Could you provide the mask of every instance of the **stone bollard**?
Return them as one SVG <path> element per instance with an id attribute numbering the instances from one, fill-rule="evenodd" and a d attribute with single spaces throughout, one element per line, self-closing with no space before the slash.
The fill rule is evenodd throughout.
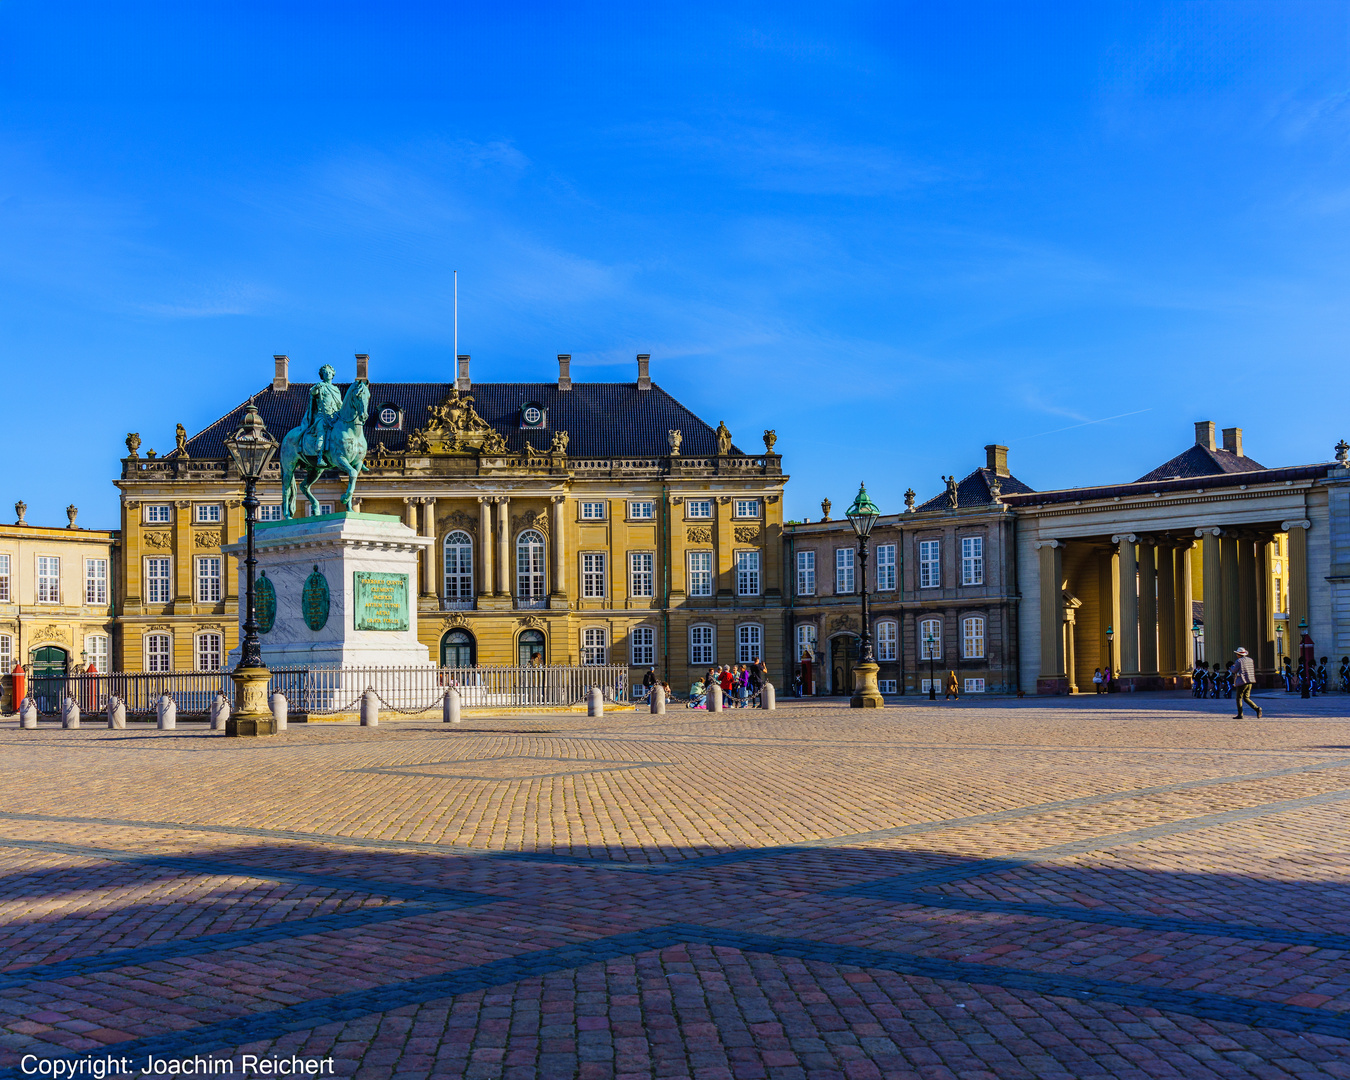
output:
<path id="1" fill-rule="evenodd" d="M 653 686 L 650 695 L 650 712 L 653 714 L 665 714 L 666 710 L 666 703 L 664 689 L 660 684 Z"/>
<path id="2" fill-rule="evenodd" d="M 772 683 L 766 681 L 762 685 L 760 707 L 765 710 L 776 710 L 776 692 Z"/>
<path id="3" fill-rule="evenodd" d="M 163 694 L 156 704 L 157 722 L 157 728 L 161 730 L 176 730 L 176 703 L 169 695 Z"/>
<path id="4" fill-rule="evenodd" d="M 722 693 L 720 686 L 715 683 L 709 688 L 707 695 L 707 710 L 711 713 L 719 713 L 723 711 Z"/>
<path id="5" fill-rule="evenodd" d="M 599 687 L 591 687 L 587 694 L 587 713 L 588 717 L 599 717 L 604 715 L 604 704 L 603 693 Z"/>
<path id="6" fill-rule="evenodd" d="M 107 724 L 109 729 L 126 729 L 126 710 L 125 703 L 119 698 L 114 696 L 109 699 L 107 707 Z"/>
<path id="7" fill-rule="evenodd" d="M 20 705 L 20 727 L 27 729 L 36 729 L 38 725 L 38 708 L 33 698 L 25 696 Z"/>
<path id="8" fill-rule="evenodd" d="M 360 707 L 360 726 L 378 726 L 379 720 L 379 704 L 378 699 L 373 689 L 369 689 L 362 695 Z"/>
<path id="9" fill-rule="evenodd" d="M 460 691 L 457 686 L 447 688 L 443 702 L 443 722 L 457 724 L 461 722 L 461 710 L 462 704 Z"/>
<path id="10" fill-rule="evenodd" d="M 62 708 L 62 727 L 66 729 L 80 729 L 80 712 L 78 704 L 73 697 L 67 697 Z"/>
<path id="11" fill-rule="evenodd" d="M 288 724 L 288 701 L 280 691 L 275 691 L 271 697 L 271 707 L 274 719 L 275 731 L 279 733 L 287 730 Z"/>
<path id="12" fill-rule="evenodd" d="M 209 711 L 211 729 L 217 731 L 224 731 L 231 709 L 230 704 L 223 694 L 218 693 L 211 705 Z"/>

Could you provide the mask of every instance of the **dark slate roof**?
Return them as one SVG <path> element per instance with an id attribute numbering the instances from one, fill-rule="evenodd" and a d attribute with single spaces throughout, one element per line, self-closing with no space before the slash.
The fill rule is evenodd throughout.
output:
<path id="1" fill-rule="evenodd" d="M 559 391 L 554 383 L 473 383 L 471 391 L 477 413 L 506 438 L 509 452 L 522 453 L 528 437 L 537 450 L 547 448 L 556 430 L 569 432 L 568 455 L 575 457 L 658 457 L 669 453 L 668 432 L 676 428 L 683 433 L 682 456 L 713 456 L 716 452 L 716 431 L 655 384 L 650 390 L 639 391 L 635 383 L 574 383 L 571 390 Z M 371 383 L 370 417 L 364 429 L 369 445 L 395 451 L 405 450 L 409 432 L 426 426 L 429 406 L 441 404 L 454 388 L 452 383 Z M 292 383 L 283 392 L 267 387 L 253 398 L 270 434 L 279 439 L 301 422 L 313 383 Z M 242 403 L 187 441 L 188 453 L 192 458 L 219 459 L 227 456 L 223 440 L 240 426 L 246 405 Z M 520 430 L 519 408 L 531 400 L 548 410 L 546 429 Z M 376 426 L 379 408 L 391 403 L 402 411 L 403 425 L 397 431 Z M 338 383 L 344 395 L 350 383 Z M 743 453 L 733 445 L 732 453 Z"/>
<path id="2" fill-rule="evenodd" d="M 1134 498 L 1200 489 L 1218 489 L 1243 485 L 1312 480 L 1324 478 L 1335 464 L 1321 464 L 1263 469 L 1226 474 L 1215 474 L 1172 480 L 1162 480 L 1034 492 L 1030 495 L 1016 495 L 1006 500 L 1013 506 L 1035 506 L 1113 498 Z"/>
<path id="3" fill-rule="evenodd" d="M 1138 479 L 1136 483 L 1173 479 L 1181 479 L 1264 470 L 1265 467 L 1251 459 L 1222 449 L 1211 450 L 1206 447 L 1196 444 Z"/>
<path id="4" fill-rule="evenodd" d="M 978 468 L 957 483 L 958 508 L 992 505 L 994 501 L 989 485 L 995 474 L 989 468 Z M 1001 477 L 1001 495 L 1032 493 L 1034 489 L 1011 476 Z M 917 511 L 943 510 L 949 508 L 946 490 L 919 505 Z"/>

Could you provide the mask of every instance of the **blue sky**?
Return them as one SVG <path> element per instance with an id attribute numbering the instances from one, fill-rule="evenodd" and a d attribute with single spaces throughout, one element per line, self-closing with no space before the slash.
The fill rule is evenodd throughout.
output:
<path id="1" fill-rule="evenodd" d="M 554 379 L 557 352 L 572 352 L 574 379 L 632 380 L 636 352 L 651 352 L 655 380 L 752 451 L 771 426 L 790 474 L 788 515 L 817 517 L 822 495 L 844 506 L 863 477 L 883 510 L 899 510 L 908 485 L 925 497 L 982 463 L 985 442 L 1007 442 L 1014 473 L 1037 489 L 1134 478 L 1189 444 L 1195 419 L 1245 427 L 1248 453 L 1268 466 L 1329 459 L 1345 416 L 1350 220 L 1350 7 L 1329 3 L 943 3 L 715 5 L 228 3 L 102 5 L 0 1 L 0 338 L 9 402 L 0 507 L 24 497 L 31 521 L 63 524 L 68 501 L 91 527 L 117 523 L 115 477 L 127 430 L 164 452 L 178 420 L 194 431 L 270 380 L 272 353 L 288 352 L 297 378 L 331 361 L 349 378 L 353 352 L 369 352 L 375 380 L 452 379 L 451 271 L 460 271 L 460 344 L 480 381 Z"/>

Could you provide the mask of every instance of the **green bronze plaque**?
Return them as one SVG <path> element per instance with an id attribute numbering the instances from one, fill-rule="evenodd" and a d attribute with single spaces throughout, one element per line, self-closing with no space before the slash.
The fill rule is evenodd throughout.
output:
<path id="1" fill-rule="evenodd" d="M 330 607 L 330 594 L 328 584 L 325 577 L 319 570 L 318 566 L 314 564 L 313 571 L 306 580 L 302 594 L 302 609 L 305 621 L 311 630 L 318 631 L 324 627 L 328 618 Z"/>
<path id="2" fill-rule="evenodd" d="M 263 571 L 255 583 L 255 611 L 259 633 L 267 634 L 273 627 L 275 622 L 277 598 L 273 584 Z"/>
<path id="3" fill-rule="evenodd" d="M 355 571 L 354 576 L 354 629 L 359 630 L 388 631 L 405 631 L 409 629 L 408 574 Z"/>

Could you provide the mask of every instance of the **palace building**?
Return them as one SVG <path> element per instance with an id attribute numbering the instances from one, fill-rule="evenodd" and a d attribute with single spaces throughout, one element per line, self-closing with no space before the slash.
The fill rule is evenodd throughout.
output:
<path id="1" fill-rule="evenodd" d="M 459 356 L 454 383 L 370 383 L 366 468 L 356 485 L 354 511 L 394 515 L 434 542 L 418 568 L 419 638 L 440 663 L 497 665 L 629 663 L 635 681 L 652 665 L 678 683 L 709 665 L 763 658 L 773 671 L 783 670 L 781 577 L 783 474 L 771 431 L 760 454 L 738 449 L 725 425 L 712 428 L 651 381 L 647 354 L 637 357 L 637 379 L 629 383 L 572 383 L 569 356 L 560 354 L 557 383 L 472 383 L 469 356 Z M 117 667 L 127 671 L 218 669 L 238 637 L 238 576 L 221 550 L 244 535 L 243 486 L 223 442 L 242 422 L 244 402 L 191 437 L 180 428 L 177 447 L 166 455 L 139 454 L 140 436 L 129 435 L 120 479 L 124 557 L 120 562 Z M 288 358 L 277 356 L 273 381 L 252 399 L 276 439 L 301 424 L 312 383 L 291 381 Z M 275 461 L 259 486 L 264 521 L 281 518 L 280 465 Z M 339 510 L 346 479 L 330 475 L 313 486 L 322 513 Z M 367 378 L 368 357 L 357 355 L 357 378 Z M 309 513 L 301 497 L 295 513 Z"/>

